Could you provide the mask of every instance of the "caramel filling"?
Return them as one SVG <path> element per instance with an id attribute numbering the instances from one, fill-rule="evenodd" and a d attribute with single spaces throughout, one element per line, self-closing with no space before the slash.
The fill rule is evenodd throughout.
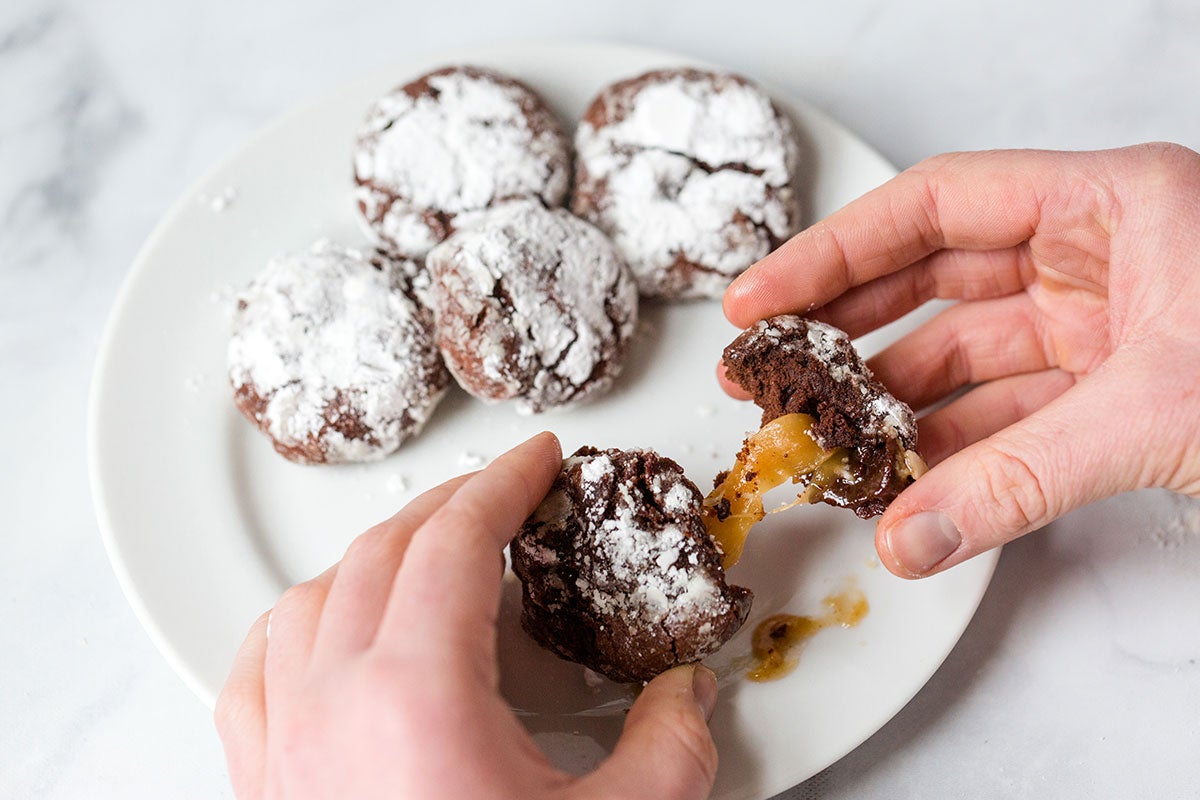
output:
<path id="1" fill-rule="evenodd" d="M 844 447 L 829 451 L 818 445 L 810 431 L 815 420 L 806 414 L 788 414 L 772 420 L 747 439 L 732 469 L 704 501 L 704 523 L 723 553 L 723 565 L 727 570 L 740 559 L 749 530 L 766 515 L 762 495 L 790 479 L 794 483 L 806 483 L 806 488 L 797 499 L 796 503 L 813 502 L 819 493 L 812 488 L 829 484 L 839 476 L 845 476 L 849 465 L 849 453 Z"/>
<path id="2" fill-rule="evenodd" d="M 733 467 L 704 501 L 704 524 L 723 554 L 723 565 L 727 570 L 740 560 L 749 529 L 766 516 L 762 495 L 788 481 L 805 486 L 794 502 L 771 512 L 780 511 L 797 504 L 819 502 L 834 486 L 852 484 L 868 476 L 856 475 L 861 467 L 847 448 L 824 449 L 819 445 L 811 431 L 815 420 L 810 415 L 795 413 L 776 418 L 746 439 Z M 894 473 L 900 480 L 916 479 L 927 470 L 920 456 L 911 449 L 897 452 Z"/>

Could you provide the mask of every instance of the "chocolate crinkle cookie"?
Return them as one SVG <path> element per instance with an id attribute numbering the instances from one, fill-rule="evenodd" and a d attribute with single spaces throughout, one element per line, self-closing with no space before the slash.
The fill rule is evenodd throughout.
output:
<path id="1" fill-rule="evenodd" d="M 477 67 L 453 66 L 428 73 L 378 99 L 360 130 L 353 158 L 357 205 L 371 235 L 381 244 L 404 255 L 418 258 L 472 220 L 481 211 L 516 198 L 536 198 L 549 205 L 562 205 L 568 188 L 570 158 L 568 142 L 554 114 L 534 91 L 514 79 Z"/>
<path id="2" fill-rule="evenodd" d="M 620 371 L 637 321 L 638 301 L 635 281 L 609 240 L 595 228 L 561 209 L 546 209 L 534 201 L 506 203 L 431 251 L 426 261 L 431 283 L 428 293 L 436 319 L 437 342 L 452 374 L 466 391 L 486 401 L 516 400 L 520 412 L 533 412 L 573 404 L 607 389 Z"/>
<path id="3" fill-rule="evenodd" d="M 550 492 L 523 527 L 511 547 L 513 568 L 523 584 L 522 626 L 542 646 L 620 682 L 645 681 L 674 666 L 704 659 L 735 634 L 748 616 L 753 595 L 745 588 L 727 585 L 718 552 L 701 519 L 702 495 L 676 462 L 645 450 L 599 450 L 584 446 L 568 459 Z"/>
<path id="4" fill-rule="evenodd" d="M 434 344 L 431 313 L 415 300 L 411 279 L 420 272 L 417 264 L 319 242 L 309 252 L 278 256 L 237 296 L 228 348 L 228 368 L 236 405 L 243 415 L 272 439 L 275 449 L 290 460 L 302 463 L 358 462 L 383 458 L 419 432 L 451 381 Z"/>
<path id="5" fill-rule="evenodd" d="M 575 186 L 571 208 L 611 236 L 637 277 L 641 294 L 668 298 L 719 297 L 732 279 L 799 230 L 800 221 L 799 199 L 794 185 L 799 149 L 792 123 L 755 84 L 739 76 L 687 68 L 656 70 L 605 88 L 588 108 L 576 132 Z"/>
<path id="6" fill-rule="evenodd" d="M 781 315 L 760 321 L 740 335 L 722 352 L 727 377 L 745 389 L 763 410 L 763 425 L 786 414 L 801 413 L 815 418 L 811 432 L 818 445 L 827 450 L 846 448 L 852 453 L 851 473 L 825 492 L 824 502 L 852 508 L 863 518 L 880 514 L 905 485 L 926 470 L 917 450 L 917 424 L 912 410 L 876 381 L 844 332 L 832 326 L 792 315 Z"/>

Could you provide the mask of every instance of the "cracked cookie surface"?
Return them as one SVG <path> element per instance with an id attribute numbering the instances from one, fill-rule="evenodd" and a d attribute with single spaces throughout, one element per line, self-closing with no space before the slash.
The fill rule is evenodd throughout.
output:
<path id="1" fill-rule="evenodd" d="M 299 463 L 331 463 L 365 461 L 384 457 L 420 431 L 451 381 L 434 344 L 431 314 L 417 302 L 412 280 L 419 272 L 415 263 L 318 241 L 309 252 L 278 256 L 237 296 L 227 357 L 235 403 L 244 416 L 271 438 L 277 452 Z"/>
<path id="2" fill-rule="evenodd" d="M 409 257 L 423 257 L 430 248 L 467 225 L 482 211 L 513 199 L 535 197 L 550 205 L 561 205 L 567 193 L 570 159 L 568 142 L 554 114 L 534 91 L 516 80 L 474 66 L 452 66 L 429 73 L 381 97 L 369 112 L 359 132 L 353 158 L 357 208 L 376 242 Z"/>
<path id="3" fill-rule="evenodd" d="M 635 280 L 611 243 L 598 229 L 561 209 L 546 209 L 536 202 L 524 201 L 503 205 L 431 251 L 426 263 L 431 282 L 427 293 L 435 316 L 437 343 L 452 374 L 466 391 L 486 401 L 516 400 L 518 410 L 529 413 L 577 403 L 609 388 L 621 369 L 637 321 L 638 299 Z"/>
<path id="4" fill-rule="evenodd" d="M 794 185 L 799 149 L 792 123 L 757 86 L 740 76 L 685 68 L 658 70 L 608 86 L 593 100 L 576 132 L 575 186 L 571 208 L 611 236 L 637 277 L 641 294 L 668 298 L 719 297 L 732 279 L 796 232 L 800 224 L 799 199 Z"/>
<path id="5" fill-rule="evenodd" d="M 646 450 L 600 450 L 584 446 L 567 459 L 548 496 L 526 522 L 511 548 L 513 568 L 523 584 L 522 625 L 542 646 L 620 682 L 645 681 L 674 666 L 694 662 L 714 652 L 740 628 L 749 613 L 752 595 L 748 589 L 727 585 L 718 552 L 701 521 L 701 494 L 676 462 Z"/>

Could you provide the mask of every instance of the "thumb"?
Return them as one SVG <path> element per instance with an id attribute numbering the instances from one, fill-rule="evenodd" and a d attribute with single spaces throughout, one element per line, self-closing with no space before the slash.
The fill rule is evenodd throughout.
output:
<path id="1" fill-rule="evenodd" d="M 708 797 L 714 783 L 718 754 L 706 723 L 716 702 L 717 688 L 715 675 L 706 667 L 697 664 L 676 667 L 656 677 L 644 689 L 627 716 L 622 734 L 610 758 L 579 783 L 583 796 L 652 797 L 661 800 L 699 800 Z"/>
<path id="2" fill-rule="evenodd" d="M 1139 467 L 1152 457 L 1145 444 L 1154 441 L 1154 418 L 1131 413 L 1130 377 L 1096 372 L 1026 418 L 950 456 L 908 487 L 889 507 L 877 525 L 876 548 L 887 569 L 902 577 L 915 578 L 938 572 L 1039 528 L 1081 505 L 1148 484 Z"/>

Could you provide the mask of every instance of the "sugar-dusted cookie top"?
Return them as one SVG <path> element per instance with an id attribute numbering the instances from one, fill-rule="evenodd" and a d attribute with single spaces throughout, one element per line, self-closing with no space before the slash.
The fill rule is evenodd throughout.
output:
<path id="1" fill-rule="evenodd" d="M 274 257 L 237 297 L 227 353 L 229 376 L 239 410 L 273 440 L 276 450 L 289 459 L 304 463 L 330 463 L 373 460 L 387 455 L 420 430 L 450 382 L 434 343 L 431 315 L 416 302 L 410 286 L 414 264 L 320 242 L 311 251 Z"/>
<path id="2" fill-rule="evenodd" d="M 353 160 L 357 206 L 372 235 L 384 246 L 411 257 L 423 257 L 429 249 L 468 223 L 476 213 L 517 198 L 536 198 L 550 205 L 561 205 L 567 193 L 570 162 L 569 145 L 555 115 L 531 88 L 511 78 L 472 66 L 452 66 L 426 74 L 380 98 L 370 111 L 358 134 Z"/>
<path id="3" fill-rule="evenodd" d="M 488 401 L 515 400 L 520 411 L 533 412 L 573 404 L 607 390 L 620 371 L 637 321 L 638 299 L 634 279 L 609 240 L 594 227 L 562 209 L 546 209 L 534 201 L 512 202 L 481 217 L 476 225 L 455 235 L 431 251 L 426 262 L 431 284 L 427 293 L 435 314 L 438 344 L 453 375 L 467 392 Z"/>
<path id="4" fill-rule="evenodd" d="M 611 236 L 637 276 L 642 294 L 670 298 L 719 297 L 731 280 L 798 230 L 801 210 L 794 185 L 799 149 L 792 123 L 755 84 L 739 76 L 687 68 L 657 70 L 607 86 L 592 102 L 575 132 L 576 162 L 572 209 Z"/>
<path id="5" fill-rule="evenodd" d="M 698 661 L 715 651 L 739 629 L 749 613 L 752 595 L 748 589 L 727 585 L 718 552 L 701 519 L 701 494 L 677 463 L 647 450 L 599 450 L 585 446 L 563 462 L 563 470 L 544 501 L 525 524 L 511 547 L 513 567 L 524 586 L 522 625 L 542 646 L 620 682 L 645 681 L 676 665 Z"/>

